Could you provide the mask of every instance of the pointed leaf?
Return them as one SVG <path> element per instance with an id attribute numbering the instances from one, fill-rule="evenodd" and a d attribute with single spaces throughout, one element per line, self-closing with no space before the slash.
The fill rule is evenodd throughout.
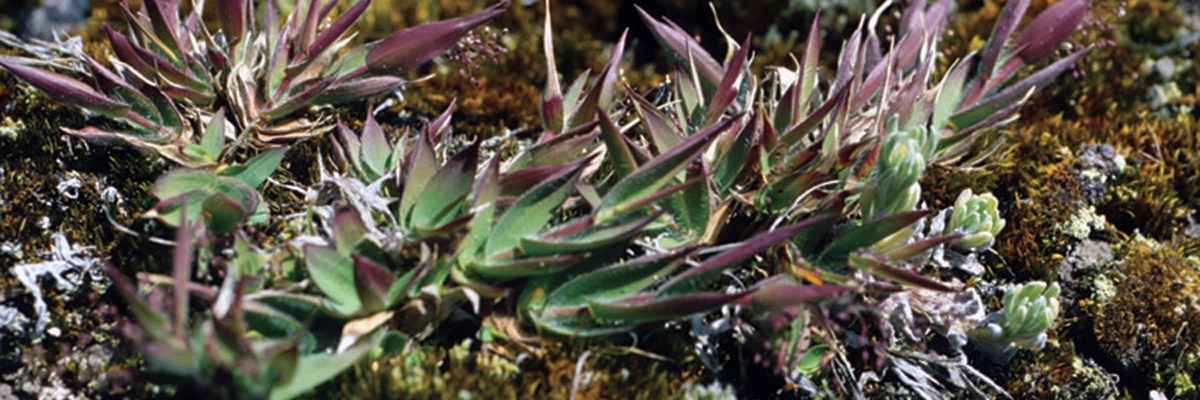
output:
<path id="1" fill-rule="evenodd" d="M 1059 44 L 1069 39 L 1088 12 L 1089 0 L 1063 0 L 1053 4 L 1031 21 L 1016 39 L 1014 45 L 1017 49 L 1017 56 L 1026 63 L 1035 61 L 1049 54 L 1057 49 Z"/>
<path id="2" fill-rule="evenodd" d="M 130 111 L 130 106 L 121 102 L 114 100 L 96 91 L 84 83 L 69 77 L 37 68 L 23 65 L 4 59 L 0 57 L 0 66 L 6 69 L 13 75 L 33 86 L 45 92 L 55 99 L 114 118 L 124 118 Z"/>
<path id="3" fill-rule="evenodd" d="M 252 159 L 245 165 L 245 169 L 231 176 L 243 182 L 252 188 L 259 188 L 275 170 L 279 165 L 287 151 L 287 148 L 275 148 L 264 152 Z"/>
<path id="4" fill-rule="evenodd" d="M 428 229 L 436 228 L 446 223 L 458 215 L 457 211 L 471 189 L 478 160 L 478 143 L 462 150 L 437 171 L 426 186 L 412 212 L 411 221 L 412 226 Z"/>
<path id="5" fill-rule="evenodd" d="M 305 262 L 309 275 L 313 282 L 333 304 L 325 304 L 335 312 L 342 315 L 352 315 L 362 308 L 355 283 L 355 276 L 354 261 L 351 257 L 342 255 L 328 247 L 308 245 L 305 249 Z"/>
<path id="6" fill-rule="evenodd" d="M 613 302 L 599 301 L 590 302 L 589 309 L 594 317 L 600 320 L 627 323 L 638 323 L 674 319 L 702 312 L 706 312 L 731 303 L 739 303 L 748 299 L 747 293 L 709 293 L 697 293 L 661 298 L 657 298 L 652 295 L 636 296 Z"/>
<path id="7" fill-rule="evenodd" d="M 291 399 L 303 395 L 323 383 L 333 378 L 357 362 L 372 349 L 377 345 L 372 341 L 365 341 L 339 353 L 319 352 L 302 356 L 299 361 L 294 375 L 291 380 L 281 382 L 271 390 L 270 399 L 275 400 Z"/>
<path id="8" fill-rule="evenodd" d="M 843 259 L 858 249 L 869 247 L 895 233 L 905 228 L 928 215 L 931 211 L 925 210 L 919 211 L 903 211 L 886 214 L 864 223 L 860 226 L 849 231 L 839 236 L 820 254 L 819 258 L 824 260 Z"/>
<path id="9" fill-rule="evenodd" d="M 783 227 L 755 236 L 728 250 L 706 260 L 698 266 L 688 269 L 665 283 L 658 291 L 659 297 L 679 294 L 690 293 L 700 286 L 710 277 L 725 269 L 743 261 L 777 244 L 790 239 L 796 234 L 833 218 L 833 216 L 822 216 L 808 219 L 800 223 Z"/>
<path id="10" fill-rule="evenodd" d="M 582 231 L 559 237 L 552 232 L 541 237 L 529 237 L 521 238 L 519 248 L 522 254 L 528 256 L 539 256 L 580 252 L 593 250 L 628 240 L 635 235 L 641 232 L 644 227 L 662 215 L 666 210 L 660 210 L 647 217 L 605 226 L 589 226 Z"/>
<path id="11" fill-rule="evenodd" d="M 573 186 L 569 183 L 574 181 L 583 167 L 592 160 L 589 158 L 549 178 L 544 182 L 531 189 L 506 211 L 494 228 L 485 248 L 485 252 L 489 257 L 515 248 L 521 238 L 531 235 L 541 230 L 553 217 L 553 210 L 562 205 Z"/>
<path id="12" fill-rule="evenodd" d="M 880 260 L 859 255 L 855 255 L 850 257 L 849 263 L 856 269 L 895 281 L 907 286 L 942 292 L 957 292 L 959 290 L 927 277 L 906 268 L 891 266 Z"/>
<path id="13" fill-rule="evenodd" d="M 502 1 L 476 14 L 427 24 L 402 30 L 375 44 L 366 56 L 366 64 L 372 72 L 384 74 L 394 74 L 413 69 L 432 59 L 455 44 L 467 32 L 504 12 L 508 1 Z"/>
<path id="14" fill-rule="evenodd" d="M 682 259 L 693 251 L 696 247 L 684 247 L 667 252 L 645 256 L 599 269 L 576 277 L 550 290 L 549 294 L 545 299 L 545 304 L 550 307 L 563 307 L 586 306 L 589 301 L 601 301 L 629 295 L 644 290 L 654 282 L 663 278 L 680 264 Z"/>
<path id="15" fill-rule="evenodd" d="M 601 223 L 615 216 L 617 212 L 653 193 L 663 186 L 675 179 L 677 174 L 690 162 L 701 155 L 715 137 L 730 126 L 734 119 L 727 119 L 711 126 L 702 131 L 691 136 L 675 147 L 648 162 L 614 185 L 602 200 L 600 205 L 593 213 L 597 222 Z"/>
<path id="16" fill-rule="evenodd" d="M 386 269 L 368 258 L 355 254 L 353 258 L 353 270 L 355 291 L 362 306 L 362 311 L 373 312 L 389 307 L 389 291 L 396 277 Z"/>
<path id="17" fill-rule="evenodd" d="M 352 207 L 347 206 L 338 210 L 335 215 L 332 224 L 335 248 L 338 253 L 344 256 L 350 256 L 366 236 L 367 230 L 358 211 Z"/>
<path id="18" fill-rule="evenodd" d="M 772 279 L 766 282 L 761 283 L 751 296 L 751 302 L 756 312 L 771 312 L 780 310 L 800 304 L 813 302 L 835 298 L 852 290 L 851 287 L 832 284 L 822 285 L 811 285 L 797 284 L 791 279 Z"/>

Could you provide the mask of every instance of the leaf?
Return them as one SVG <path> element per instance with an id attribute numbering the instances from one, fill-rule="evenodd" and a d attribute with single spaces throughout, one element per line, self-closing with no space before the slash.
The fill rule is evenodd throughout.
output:
<path id="1" fill-rule="evenodd" d="M 738 93 L 737 87 L 735 87 L 743 73 L 743 67 L 747 60 L 751 42 L 751 36 L 748 34 L 740 47 L 739 51 L 734 57 L 731 64 L 726 68 L 725 73 L 717 87 L 716 91 L 707 107 L 708 114 L 705 118 L 705 125 L 710 124 L 716 121 L 736 98 Z"/>
<path id="2" fill-rule="evenodd" d="M 389 157 L 392 152 L 392 145 L 387 139 L 381 127 L 376 121 L 371 112 L 368 112 L 361 136 L 361 153 L 360 157 L 364 162 L 365 166 L 372 170 L 375 176 L 385 176 L 389 171 Z"/>
<path id="3" fill-rule="evenodd" d="M 213 157 L 214 161 L 221 153 L 225 140 L 225 114 L 223 109 L 217 111 L 213 116 L 206 127 L 203 135 L 201 139 L 201 146 L 207 153 Z"/>
<path id="4" fill-rule="evenodd" d="M 749 297 L 746 293 L 697 293 L 658 298 L 651 294 L 631 297 L 612 302 L 602 301 L 592 301 L 589 305 L 589 309 L 594 317 L 598 320 L 625 323 L 639 323 L 679 318 L 693 314 L 708 311 L 730 303 L 742 302 Z"/>
<path id="5" fill-rule="evenodd" d="M 259 188 L 275 170 L 279 165 L 287 151 L 287 148 L 274 148 L 261 153 L 246 164 L 245 169 L 233 175 L 233 177 L 243 182 L 251 188 Z"/>
<path id="6" fill-rule="evenodd" d="M 405 184 L 400 203 L 399 216 L 406 226 L 410 224 L 411 211 L 419 199 L 419 195 L 425 188 L 436 172 L 437 166 L 436 157 L 431 140 L 431 133 L 428 129 L 419 134 L 417 146 L 411 152 L 405 165 L 408 169 L 405 180 Z"/>
<path id="7" fill-rule="evenodd" d="M 905 228 L 928 215 L 931 211 L 925 210 L 919 211 L 903 211 L 886 214 L 867 222 L 839 236 L 820 254 L 818 258 L 824 260 L 844 259 L 857 249 L 869 247 L 889 236 Z"/>
<path id="8" fill-rule="evenodd" d="M 607 112 L 611 107 L 616 88 L 616 83 L 619 78 L 620 63 L 623 56 L 628 31 L 626 28 L 614 46 L 608 62 L 586 98 L 577 106 L 578 110 L 574 112 L 574 120 L 585 122 L 594 120 L 597 115 L 607 118 Z"/>
<path id="9" fill-rule="evenodd" d="M 370 0 L 360 0 L 343 13 L 340 17 L 322 31 L 313 41 L 307 49 L 308 54 L 312 57 L 316 57 L 332 44 L 347 31 L 350 26 L 365 12 L 370 3 Z M 313 5 L 315 8 L 316 2 Z"/>
<path id="10" fill-rule="evenodd" d="M 632 294 L 645 289 L 657 280 L 661 279 L 672 270 L 682 263 L 682 259 L 693 252 L 695 246 L 676 249 L 668 252 L 644 256 L 618 264 L 606 267 L 580 275 L 554 288 L 543 288 L 549 290 L 549 294 L 545 299 L 545 305 L 552 307 L 568 307 L 585 306 L 587 302 L 611 299 Z"/>
<path id="11" fill-rule="evenodd" d="M 496 208 L 496 202 L 499 192 L 498 177 L 500 164 L 499 157 L 493 157 L 491 161 L 485 166 L 481 176 L 475 183 L 474 194 L 474 203 L 472 207 L 473 216 L 467 232 L 458 248 L 460 264 L 474 259 L 486 242 L 491 230 Z"/>
<path id="12" fill-rule="evenodd" d="M 334 245 L 338 253 L 344 256 L 350 256 L 358 246 L 364 239 L 367 232 L 367 229 L 362 220 L 359 212 L 352 207 L 347 206 L 341 208 L 335 213 L 332 225 Z"/>
<path id="13" fill-rule="evenodd" d="M 757 289 L 751 295 L 751 302 L 756 312 L 771 312 L 785 309 L 797 305 L 835 298 L 852 290 L 852 287 L 831 284 L 821 285 L 810 285 L 798 284 L 790 279 L 781 279 L 784 275 L 780 275 L 775 278 L 759 284 Z"/>
<path id="14" fill-rule="evenodd" d="M 601 129 L 601 137 L 606 147 L 607 153 L 612 164 L 617 178 L 624 178 L 636 170 L 638 166 L 629 148 L 626 144 L 623 138 L 624 135 L 620 129 L 609 117 L 605 112 L 597 112 L 600 121 L 599 125 Z"/>
<path id="15" fill-rule="evenodd" d="M 1088 12 L 1089 4 L 1088 0 L 1063 0 L 1053 4 L 1031 21 L 1017 38 L 1014 43 L 1018 57 L 1025 63 L 1033 62 L 1055 51 L 1061 43 L 1069 39 Z"/>
<path id="16" fill-rule="evenodd" d="M 327 247 L 310 245 L 304 247 L 306 267 L 313 282 L 330 301 L 326 302 L 327 306 L 336 313 L 342 315 L 352 315 L 362 308 L 355 284 L 354 261 L 351 257 L 342 255 Z"/>
<path id="17" fill-rule="evenodd" d="M 411 217 L 411 224 L 415 227 L 427 229 L 437 228 L 445 224 L 457 216 L 459 207 L 471 189 L 478 160 L 478 143 L 462 150 L 448 161 L 431 179 L 422 193 L 418 202 L 414 205 Z"/>
<path id="18" fill-rule="evenodd" d="M 492 234 L 485 247 L 485 253 L 490 257 L 515 248 L 518 244 L 520 239 L 538 232 L 553 216 L 553 210 L 562 205 L 573 186 L 569 183 L 574 181 L 583 167 L 591 161 L 590 157 L 557 174 L 531 189 L 507 210 L 492 230 Z"/>
<path id="19" fill-rule="evenodd" d="M 985 98 L 972 107 L 949 117 L 953 126 L 961 129 L 972 126 L 1010 106 L 1022 102 L 1031 92 L 1047 85 L 1057 76 L 1074 65 L 1092 47 L 1088 47 L 1058 60 L 1049 66 L 1033 74 L 992 96 Z"/>
<path id="20" fill-rule="evenodd" d="M 339 353 L 331 353 L 321 352 L 305 355 L 301 357 L 291 380 L 285 381 L 274 387 L 269 397 L 273 400 L 279 400 L 295 398 L 306 393 L 336 376 L 354 364 L 376 346 L 376 342 L 368 340 Z"/>
<path id="21" fill-rule="evenodd" d="M 313 103 L 326 104 L 334 104 L 353 101 L 381 94 L 395 89 L 408 82 L 405 78 L 390 76 L 379 76 L 377 77 L 369 77 L 336 83 L 317 96 Z"/>
<path id="22" fill-rule="evenodd" d="M 741 171 L 749 165 L 748 158 L 752 147 L 757 145 L 757 135 L 761 127 L 759 118 L 751 118 L 750 123 L 744 125 L 741 130 L 734 133 L 732 139 L 720 155 L 716 170 L 712 176 L 713 185 L 720 196 L 726 195 L 737 181 Z"/>
<path id="23" fill-rule="evenodd" d="M 931 237 L 889 250 L 884 255 L 891 260 L 906 260 L 917 256 L 932 248 L 945 243 L 952 242 L 962 237 L 962 233 L 955 232 L 950 234 Z"/>
<path id="24" fill-rule="evenodd" d="M 564 236 L 556 237 L 554 232 L 540 237 L 526 237 L 520 239 L 519 249 L 522 255 L 529 256 L 539 256 L 589 251 L 625 241 L 642 231 L 644 227 L 663 214 L 664 210 L 660 210 L 647 217 L 626 222 L 613 224 L 606 226 L 589 225 L 581 231 Z"/>
<path id="25" fill-rule="evenodd" d="M 649 135 L 655 146 L 660 153 L 664 153 L 678 146 L 684 139 L 678 127 L 673 124 L 657 109 L 648 101 L 629 87 L 625 86 L 630 97 L 634 99 L 640 116 Z"/>
<path id="26" fill-rule="evenodd" d="M 390 301 L 389 291 L 396 278 L 393 274 L 383 267 L 366 257 L 356 254 L 352 256 L 353 262 L 353 271 L 355 291 L 362 306 L 362 311 L 370 313 L 390 307 Z"/>
<path id="27" fill-rule="evenodd" d="M 94 90 L 84 83 L 66 76 L 36 68 L 15 63 L 5 58 L 0 58 L 0 67 L 4 67 L 13 75 L 48 94 L 53 98 L 69 104 L 106 115 L 113 118 L 124 118 L 130 111 L 130 106 L 124 103 L 112 99 Z"/>
<path id="28" fill-rule="evenodd" d="M 833 216 L 822 216 L 808 219 L 800 223 L 778 228 L 758 235 L 741 243 L 730 249 L 708 259 L 696 267 L 690 268 L 663 284 L 657 292 L 659 296 L 668 296 L 691 292 L 700 286 L 711 276 L 727 268 L 743 261 L 779 243 L 791 238 L 800 232 L 823 223 L 833 218 Z"/>
<path id="29" fill-rule="evenodd" d="M 949 72 L 945 75 L 938 87 L 933 114 L 930 126 L 933 132 L 940 132 L 947 122 L 949 118 L 959 106 L 963 98 L 967 75 L 974 65 L 975 56 L 972 54 L 952 65 Z"/>
<path id="30" fill-rule="evenodd" d="M 243 206 L 226 195 L 222 193 L 216 193 L 205 199 L 201 206 L 205 224 L 207 231 L 216 236 L 222 236 L 231 232 L 239 226 L 245 219 L 248 212 Z"/>
<path id="31" fill-rule="evenodd" d="M 468 268 L 474 273 L 484 278 L 499 280 L 503 280 L 556 273 L 584 259 L 586 255 L 580 254 L 570 254 L 566 255 L 554 255 L 539 257 L 523 258 L 500 261 L 490 261 L 476 260 L 476 264 L 469 264 Z"/>
<path id="32" fill-rule="evenodd" d="M 366 56 L 366 64 L 371 72 L 383 74 L 397 74 L 403 71 L 411 70 L 427 62 L 455 44 L 465 33 L 503 13 L 508 2 L 502 1 L 476 14 L 427 24 L 402 30 L 393 34 L 379 42 L 374 44 Z"/>
<path id="33" fill-rule="evenodd" d="M 603 198 L 599 206 L 593 213 L 597 222 L 601 223 L 615 216 L 630 205 L 655 192 L 660 188 L 675 179 L 677 174 L 690 162 L 701 155 L 713 138 L 731 125 L 733 119 L 727 119 L 711 126 L 702 131 L 691 136 L 675 147 L 644 164 L 628 176 L 615 184 Z"/>
<path id="34" fill-rule="evenodd" d="M 1010 0 L 1005 4 L 989 38 L 983 49 L 979 66 L 979 73 L 984 79 L 988 79 L 992 76 L 1005 44 L 1013 33 L 1030 4 L 1030 0 Z"/>
<path id="35" fill-rule="evenodd" d="M 689 58 L 694 62 L 701 78 L 711 87 L 715 87 L 722 78 L 722 69 L 720 65 L 708 52 L 704 51 L 698 42 L 678 26 L 670 22 L 660 22 L 651 16 L 639 6 L 635 5 L 639 15 L 664 48 L 670 49 L 675 55 L 677 60 L 686 65 Z"/>
<path id="36" fill-rule="evenodd" d="M 947 286 L 942 283 L 924 276 L 914 271 L 903 268 L 891 266 L 880 260 L 859 255 L 850 256 L 849 262 L 851 266 L 861 271 L 868 272 L 898 282 L 907 286 L 942 292 L 956 292 L 960 290 Z"/>

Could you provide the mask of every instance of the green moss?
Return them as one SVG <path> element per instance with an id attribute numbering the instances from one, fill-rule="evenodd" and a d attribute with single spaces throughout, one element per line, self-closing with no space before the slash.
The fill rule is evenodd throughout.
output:
<path id="1" fill-rule="evenodd" d="M 607 398 L 652 399 L 671 398 L 686 383 L 694 380 L 698 371 L 680 362 L 661 361 L 602 345 L 582 346 L 547 342 L 538 347 L 506 347 L 492 342 L 481 344 L 468 340 L 452 347 L 420 346 L 399 355 L 364 361 L 332 391 L 330 398 L 363 399 L 371 398 L 456 399 L 484 398 L 491 399 L 562 398 L 598 399 Z"/>

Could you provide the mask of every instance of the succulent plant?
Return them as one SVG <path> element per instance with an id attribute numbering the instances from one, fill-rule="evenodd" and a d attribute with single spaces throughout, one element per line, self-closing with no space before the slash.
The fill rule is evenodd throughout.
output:
<path id="1" fill-rule="evenodd" d="M 408 81 L 400 75 L 425 63 L 452 46 L 470 30 L 502 13 L 507 3 L 501 2 L 477 14 L 405 29 L 382 40 L 350 49 L 349 29 L 371 2 L 360 0 L 327 25 L 320 22 L 330 16 L 338 2 L 300 1 L 282 20 L 274 2 L 266 1 L 258 11 L 253 0 L 220 1 L 219 26 L 212 30 L 202 22 L 200 7 L 181 17 L 178 0 L 148 0 L 136 14 L 125 1 L 120 2 L 131 30 L 127 35 L 105 27 L 115 55 L 110 61 L 112 69 L 83 54 L 76 55 L 89 68 L 91 84 L 22 63 L 19 59 L 3 59 L 0 63 L 9 72 L 60 100 L 122 122 L 126 129 L 114 133 L 91 127 L 67 132 L 89 139 L 115 139 L 158 154 L 178 164 L 195 167 L 209 164 L 226 156 L 230 151 L 195 142 L 194 131 L 214 118 L 228 122 L 221 134 L 235 146 L 248 144 L 260 146 L 284 143 L 319 134 L 330 128 L 328 112 L 317 112 L 310 117 L 305 111 L 312 107 L 360 99 L 392 90 Z"/>
<path id="2" fill-rule="evenodd" d="M 231 165 L 216 172 L 205 169 L 178 168 L 169 172 L 158 179 L 151 191 L 160 201 L 151 213 L 170 226 L 178 226 L 182 220 L 186 226 L 202 218 L 208 232 L 217 235 L 225 235 L 245 222 L 256 223 L 265 221 L 269 211 L 258 190 L 283 159 L 286 150 L 281 148 L 266 151 L 243 165 Z M 184 210 L 188 210 L 185 219 L 181 219 Z"/>
<path id="3" fill-rule="evenodd" d="M 990 193 L 976 195 L 969 189 L 965 189 L 958 196 L 946 228 L 948 232 L 962 231 L 963 236 L 954 242 L 955 246 L 970 251 L 976 252 L 985 250 L 993 244 L 996 237 L 1005 225 L 1005 220 L 1000 217 L 998 209 L 998 200 Z"/>
<path id="4" fill-rule="evenodd" d="M 144 297 L 115 267 L 109 266 L 109 273 L 119 294 L 128 302 L 133 319 L 125 329 L 126 336 L 138 346 L 146 360 L 146 368 L 199 395 L 204 392 L 213 397 L 287 399 L 301 395 L 345 370 L 375 346 L 375 337 L 353 341 L 334 352 L 326 352 L 315 343 L 315 336 L 296 317 L 264 301 L 265 296 L 246 293 L 247 287 L 254 278 L 231 271 L 217 290 L 191 282 L 194 249 L 192 227 L 182 226 L 178 230 L 171 277 L 146 276 L 153 284 L 149 296 Z M 197 297 L 211 304 L 200 320 L 191 320 L 190 297 Z M 169 298 L 164 286 L 171 288 Z"/>
<path id="5" fill-rule="evenodd" d="M 1015 353 L 1016 349 L 1040 350 L 1044 345 L 1048 337 L 1046 331 L 1052 327 L 1059 311 L 1058 295 L 1061 290 L 1056 282 L 1046 286 L 1045 282 L 1035 281 L 1007 289 L 1002 300 L 1002 309 L 990 315 L 987 320 L 978 327 L 969 332 L 969 336 L 979 348 L 999 363 L 1007 363 Z"/>

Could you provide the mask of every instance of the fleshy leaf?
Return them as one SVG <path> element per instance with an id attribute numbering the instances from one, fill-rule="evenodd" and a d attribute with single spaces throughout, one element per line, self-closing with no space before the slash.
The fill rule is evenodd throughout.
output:
<path id="1" fill-rule="evenodd" d="M 23 65 L 0 58 L 0 66 L 6 69 L 12 74 L 57 99 L 82 108 L 96 112 L 115 118 L 124 118 L 130 111 L 130 106 L 110 98 L 94 90 L 84 83 L 69 77 L 37 68 Z"/>
<path id="2" fill-rule="evenodd" d="M 924 210 L 920 211 L 903 211 L 886 214 L 864 223 L 860 226 L 849 231 L 839 236 L 820 254 L 819 258 L 824 260 L 843 259 L 859 248 L 869 247 L 912 224 L 928 215 L 931 211 Z"/>
<path id="3" fill-rule="evenodd" d="M 351 257 L 342 255 L 327 247 L 310 245 L 305 247 L 305 262 L 309 275 L 313 282 L 330 301 L 326 305 L 335 312 L 342 315 L 350 315 L 356 313 L 361 307 L 355 283 L 354 261 Z"/>
<path id="4" fill-rule="evenodd" d="M 688 163 L 700 156 L 715 137 L 731 125 L 733 119 L 725 119 L 689 137 L 680 144 L 643 165 L 613 186 L 605 196 L 593 214 L 597 222 L 601 223 L 623 211 L 630 205 L 655 192 L 660 188 L 676 178 L 676 174 L 682 170 Z"/>
<path id="5" fill-rule="evenodd" d="M 427 24 L 402 30 L 373 45 L 366 57 L 366 64 L 371 71 L 384 74 L 393 74 L 413 69 L 427 62 L 455 44 L 467 32 L 499 15 L 505 11 L 508 1 L 502 1 L 476 14 Z"/>
<path id="6" fill-rule="evenodd" d="M 389 292 L 396 277 L 383 267 L 366 257 L 355 254 L 353 258 L 353 272 L 355 289 L 364 312 L 373 312 L 381 310 L 389 306 Z"/>

